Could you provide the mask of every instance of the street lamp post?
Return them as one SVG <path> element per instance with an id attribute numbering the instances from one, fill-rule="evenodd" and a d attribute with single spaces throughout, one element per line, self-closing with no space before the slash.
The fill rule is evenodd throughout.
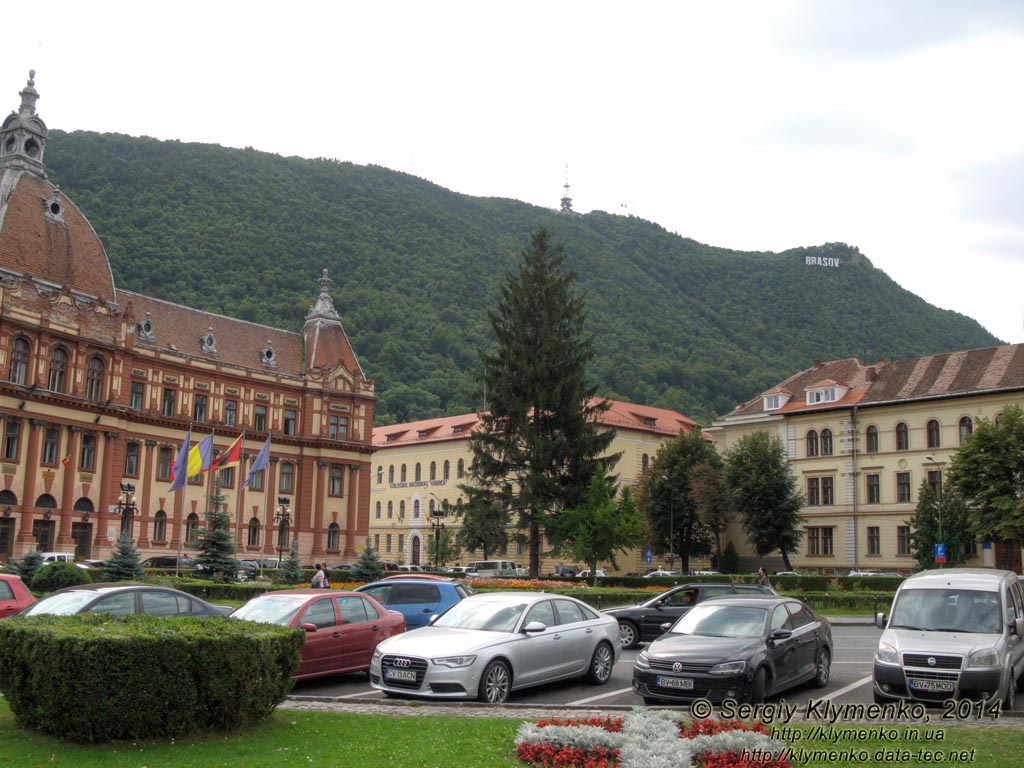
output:
<path id="1" fill-rule="evenodd" d="M 278 555 L 277 567 L 281 569 L 283 553 L 283 550 L 287 537 L 285 533 L 289 530 L 292 511 L 290 508 L 290 498 L 281 496 L 283 497 L 278 497 L 278 506 L 275 512 L 274 520 L 278 525 Z"/>
<path id="2" fill-rule="evenodd" d="M 445 529 L 444 519 L 447 515 L 447 509 L 443 506 L 439 504 L 431 513 L 431 524 L 434 534 L 435 551 L 434 554 L 434 563 L 435 569 L 439 568 L 441 559 L 440 556 L 440 542 L 441 536 Z"/>
<path id="3" fill-rule="evenodd" d="M 132 523 L 133 517 L 138 511 L 134 484 L 121 482 L 120 487 L 121 492 L 118 497 L 115 509 L 117 514 L 122 517 L 121 530 L 122 534 L 127 533 L 130 539 L 132 531 Z"/>
<path id="4" fill-rule="evenodd" d="M 925 458 L 935 466 L 937 475 L 936 490 L 937 524 L 937 543 L 943 544 L 942 523 L 942 478 L 940 465 L 931 455 Z M 938 567 L 942 568 L 944 563 L 940 562 Z"/>
<path id="5" fill-rule="evenodd" d="M 673 495 L 670 488 L 669 500 L 670 512 L 670 517 L 669 521 L 670 525 L 669 540 L 669 562 L 670 570 L 673 570 L 674 562 L 674 514 Z M 660 478 L 666 482 L 670 482 L 668 477 L 664 475 Z"/>

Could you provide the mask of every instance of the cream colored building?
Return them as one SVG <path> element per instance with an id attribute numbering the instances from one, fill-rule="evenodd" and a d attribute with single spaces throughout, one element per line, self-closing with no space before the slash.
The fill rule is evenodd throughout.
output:
<path id="1" fill-rule="evenodd" d="M 951 458 L 981 419 L 995 420 L 1008 405 L 1024 405 L 1024 345 L 1011 345 L 866 365 L 855 359 L 817 363 L 744 404 L 706 430 L 721 453 L 729 450 L 744 434 L 766 430 L 782 438 L 805 501 L 802 545 L 790 559 L 798 571 L 841 574 L 854 570 L 912 571 L 917 568 L 909 549 L 909 520 L 914 513 L 922 481 L 935 485 L 943 480 Z M 967 565 L 1020 568 L 1020 547 L 979 541 Z M 741 570 L 755 568 L 758 562 L 737 522 L 727 534 L 742 555 Z M 781 555 L 765 558 L 769 570 L 782 568 Z"/>
<path id="2" fill-rule="evenodd" d="M 429 564 L 428 543 L 436 533 L 432 510 L 448 509 L 451 513 L 441 520 L 448 531 L 457 532 L 462 523 L 465 495 L 458 486 L 472 482 L 468 473 L 472 460 L 468 439 L 481 422 L 477 413 L 378 427 L 373 430 L 374 452 L 371 465 L 369 540 L 381 560 L 405 564 Z M 600 425 L 615 430 L 615 437 L 608 450 L 610 454 L 621 452 L 622 456 L 613 470 L 622 484 L 635 485 L 663 443 L 685 432 L 700 428 L 696 422 L 675 411 L 609 400 L 610 407 L 600 415 Z M 523 565 L 528 556 L 525 543 L 515 543 L 514 530 L 510 529 L 510 543 L 505 551 L 488 555 L 512 559 Z M 617 558 L 621 571 L 642 571 L 647 567 L 640 552 Z M 542 572 L 547 573 L 565 558 L 553 557 L 542 558 Z M 463 563 L 482 558 L 482 553 L 463 551 L 457 562 Z"/>

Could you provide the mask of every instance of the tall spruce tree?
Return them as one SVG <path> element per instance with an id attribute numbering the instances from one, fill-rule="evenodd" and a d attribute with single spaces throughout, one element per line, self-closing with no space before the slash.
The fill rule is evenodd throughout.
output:
<path id="1" fill-rule="evenodd" d="M 384 570 L 380 561 L 377 557 L 374 548 L 368 544 L 364 548 L 352 570 L 351 576 L 353 581 L 360 582 L 366 582 L 377 581 L 383 576 Z"/>
<path id="2" fill-rule="evenodd" d="M 522 252 L 518 272 L 505 280 L 496 309 L 487 312 L 495 339 L 494 351 L 481 351 L 483 393 L 487 402 L 480 429 L 471 434 L 469 445 L 473 455 L 472 474 L 480 487 L 492 493 L 511 514 L 528 541 L 531 577 L 539 575 L 543 528 L 563 509 L 579 505 L 595 470 L 602 462 L 611 469 L 621 454 L 604 455 L 615 434 L 599 428 L 595 417 L 608 406 L 594 397 L 596 390 L 587 378 L 587 367 L 593 357 L 593 337 L 585 331 L 585 302 L 575 288 L 576 272 L 566 270 L 562 244 L 551 245 L 547 231 L 541 229 L 531 235 L 529 247 Z"/>
<path id="3" fill-rule="evenodd" d="M 240 565 L 235 556 L 236 549 L 230 529 L 230 517 L 224 509 L 225 496 L 220 491 L 219 478 L 215 478 L 213 491 L 208 498 L 206 515 L 207 525 L 206 529 L 199 532 L 197 548 L 199 552 L 196 559 L 201 569 L 201 575 L 215 580 L 237 581 Z"/>
<path id="4" fill-rule="evenodd" d="M 141 580 L 144 574 L 136 547 L 132 544 L 129 536 L 126 532 L 122 532 L 114 551 L 102 570 L 103 578 L 109 581 Z"/>

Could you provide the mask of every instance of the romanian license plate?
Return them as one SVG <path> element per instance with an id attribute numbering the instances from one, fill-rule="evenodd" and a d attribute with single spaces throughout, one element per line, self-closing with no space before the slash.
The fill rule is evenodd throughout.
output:
<path id="1" fill-rule="evenodd" d="M 687 690 L 693 690 L 693 679 L 657 676 L 656 683 L 657 687 Z"/>
<path id="2" fill-rule="evenodd" d="M 914 690 L 932 692 L 953 692 L 954 688 L 952 681 L 909 678 L 909 687 Z"/>
<path id="3" fill-rule="evenodd" d="M 389 667 L 385 669 L 385 678 L 389 680 L 407 682 L 415 682 L 416 678 L 416 671 L 409 669 L 401 669 Z"/>

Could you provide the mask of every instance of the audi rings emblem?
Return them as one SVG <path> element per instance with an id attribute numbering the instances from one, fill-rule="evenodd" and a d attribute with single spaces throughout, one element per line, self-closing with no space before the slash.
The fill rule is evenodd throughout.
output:
<path id="1" fill-rule="evenodd" d="M 932 667 L 934 667 L 937 663 L 935 657 L 929 657 L 927 660 L 928 665 Z"/>
<path id="2" fill-rule="evenodd" d="M 682 671 L 683 667 L 682 663 L 677 661 L 673 663 L 672 667 L 672 671 L 677 673 Z"/>
<path id="3" fill-rule="evenodd" d="M 403 658 L 399 657 L 391 660 L 391 666 L 401 668 L 410 668 L 412 665 L 412 660 L 408 658 Z"/>

